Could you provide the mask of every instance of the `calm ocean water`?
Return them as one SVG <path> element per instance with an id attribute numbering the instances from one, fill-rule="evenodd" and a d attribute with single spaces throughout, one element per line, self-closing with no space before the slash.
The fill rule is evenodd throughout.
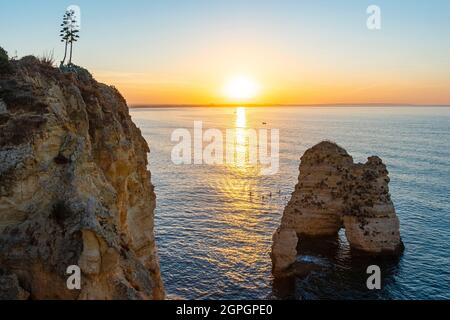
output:
<path id="1" fill-rule="evenodd" d="M 428 107 L 269 107 L 263 108 L 199 108 L 131 109 L 131 115 L 150 145 L 150 168 L 157 195 L 156 230 L 162 273 L 169 296 L 191 299 L 254 299 L 263 298 L 332 299 L 450 299 L 450 108 Z M 302 279 L 290 279 L 282 283 L 274 282 L 271 273 L 270 247 L 272 234 L 278 225 L 284 208 L 297 181 L 300 157 L 306 149 L 325 139 L 335 141 L 347 150 L 356 161 L 363 162 L 371 155 L 379 155 L 387 165 L 391 176 L 390 191 L 401 222 L 401 234 L 407 250 L 399 259 L 382 261 L 371 258 L 352 257 L 343 233 L 337 238 L 301 244 L 299 260 L 312 261 L 323 268 Z M 176 165 L 171 162 L 171 151 L 175 143 L 170 140 L 172 131 L 177 128 L 187 128 L 192 131 L 194 121 L 203 121 L 204 128 L 226 129 L 241 126 L 248 128 L 276 128 L 280 130 L 280 171 L 274 176 L 261 176 L 257 167 L 246 165 L 234 166 Z M 383 289 L 375 292 L 367 290 L 365 268 L 371 264 L 381 265 L 383 272 Z"/>

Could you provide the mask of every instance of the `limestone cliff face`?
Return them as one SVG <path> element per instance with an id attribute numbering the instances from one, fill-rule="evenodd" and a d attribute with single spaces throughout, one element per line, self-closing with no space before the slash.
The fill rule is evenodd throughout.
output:
<path id="1" fill-rule="evenodd" d="M 299 178 L 291 199 L 286 207 L 282 217 L 281 228 L 287 230 L 292 229 L 299 235 L 316 237 L 334 235 L 344 226 L 346 231 L 346 236 L 352 248 L 371 253 L 399 253 L 403 247 L 400 236 L 398 219 L 390 197 L 388 185 L 389 181 L 387 168 L 378 157 L 370 157 L 366 164 L 355 164 L 351 156 L 342 148 L 332 142 L 322 142 L 306 151 L 301 160 Z"/>
<path id="2" fill-rule="evenodd" d="M 273 234 L 273 243 L 272 247 L 271 256 L 273 263 L 273 273 L 276 274 L 283 271 L 288 269 L 291 265 L 295 263 L 296 259 L 297 252 L 298 238 L 296 233 L 293 229 L 285 228 L 280 228 Z"/>
<path id="3" fill-rule="evenodd" d="M 54 299 L 163 299 L 164 295 L 153 231 L 153 216 L 155 197 L 147 168 L 148 145 L 130 118 L 126 102 L 116 89 L 96 82 L 87 71 L 80 69 L 70 73 L 63 73 L 57 69 L 42 64 L 34 57 L 27 57 L 13 64 L 14 73 L 0 76 L 0 281 L 9 285 L 12 289 L 0 291 L 0 298 L 11 298 Z M 78 265 L 81 269 L 81 290 L 68 290 L 66 270 L 69 265 Z"/>

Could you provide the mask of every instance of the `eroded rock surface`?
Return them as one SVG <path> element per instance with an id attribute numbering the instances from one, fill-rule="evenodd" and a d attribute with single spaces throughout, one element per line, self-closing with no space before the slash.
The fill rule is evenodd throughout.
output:
<path id="1" fill-rule="evenodd" d="M 271 255 L 273 263 L 273 273 L 276 274 L 281 272 L 285 270 L 291 266 L 296 260 L 297 252 L 298 238 L 295 230 L 286 228 L 280 228 L 273 234 L 273 242 Z"/>
<path id="2" fill-rule="evenodd" d="M 282 216 L 281 229 L 294 229 L 299 236 L 311 236 L 315 237 L 335 235 L 341 228 L 345 227 L 347 238 L 352 248 L 370 253 L 381 254 L 395 254 L 400 252 L 403 248 L 399 230 L 399 221 L 389 193 L 388 185 L 389 181 L 388 172 L 381 159 L 375 156 L 369 158 L 366 164 L 355 164 L 352 157 L 345 150 L 334 143 L 325 141 L 307 150 L 301 159 L 299 179 L 291 198 Z"/>
<path id="3" fill-rule="evenodd" d="M 24 290 L 20 285 L 16 275 L 12 274 L 0 274 L 0 300 L 27 300 L 29 297 L 29 293 Z"/>
<path id="4" fill-rule="evenodd" d="M 32 56 L 13 63 L 14 73 L 0 76 L 0 269 L 18 279 L 18 287 L 29 293 L 31 299 L 162 299 L 164 295 L 153 231 L 153 216 L 155 197 L 147 168 L 148 145 L 130 118 L 126 102 L 116 89 L 95 81 L 83 68 L 67 74 L 43 64 Z M 71 265 L 77 265 L 82 269 L 81 290 L 67 290 L 65 269 Z"/>

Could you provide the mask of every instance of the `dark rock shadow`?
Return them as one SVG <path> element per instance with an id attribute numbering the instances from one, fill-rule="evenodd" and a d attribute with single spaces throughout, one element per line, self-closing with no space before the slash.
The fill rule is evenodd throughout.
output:
<path id="1" fill-rule="evenodd" d="M 376 256 L 353 250 L 349 246 L 344 234 L 340 232 L 338 236 L 314 238 L 301 237 L 297 249 L 301 254 L 297 256 L 297 263 L 293 266 L 297 271 L 290 270 L 285 277 L 277 277 L 273 278 L 272 297 L 276 299 L 317 300 L 323 299 L 340 300 L 357 300 L 388 299 L 392 298 L 389 289 L 391 285 L 395 283 L 396 276 L 402 256 Z M 366 269 L 371 265 L 378 265 L 381 270 L 381 290 L 369 290 L 366 283 L 369 276 Z"/>

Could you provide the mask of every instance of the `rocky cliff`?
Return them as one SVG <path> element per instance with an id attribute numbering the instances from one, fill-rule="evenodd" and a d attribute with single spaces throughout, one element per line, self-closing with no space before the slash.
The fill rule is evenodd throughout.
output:
<path id="1" fill-rule="evenodd" d="M 12 64 L 12 71 L 0 76 L 0 284 L 0 299 L 163 299 L 164 295 L 153 231 L 153 216 L 155 197 L 147 168 L 148 145 L 130 118 L 126 101 L 115 88 L 96 82 L 86 70 L 77 67 L 70 72 L 62 72 L 29 56 Z M 81 268 L 81 290 L 68 290 L 66 269 L 73 264 Z"/>
<path id="2" fill-rule="evenodd" d="M 366 164 L 355 164 L 351 156 L 342 148 L 332 142 L 322 142 L 306 151 L 301 160 L 298 182 L 290 200 L 284 211 L 281 224 L 280 230 L 294 230 L 298 236 L 311 236 L 315 237 L 335 235 L 341 228 L 345 228 L 346 236 L 352 249 L 377 254 L 396 254 L 404 248 L 400 238 L 399 223 L 389 192 L 388 185 L 389 181 L 388 172 L 381 159 L 377 157 L 370 157 Z M 279 256 L 279 244 L 274 243 L 272 256 Z M 274 269 L 280 268 L 274 259 Z"/>

